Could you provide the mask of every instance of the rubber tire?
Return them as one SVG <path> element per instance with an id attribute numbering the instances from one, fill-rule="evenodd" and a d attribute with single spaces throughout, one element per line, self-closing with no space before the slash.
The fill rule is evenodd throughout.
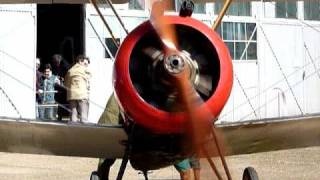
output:
<path id="1" fill-rule="evenodd" d="M 243 175 L 242 180 L 259 180 L 258 175 L 256 171 L 253 167 L 249 167 L 245 168 Z"/>
<path id="2" fill-rule="evenodd" d="M 90 180 L 100 180 L 100 177 L 99 177 L 97 172 L 95 171 L 94 171 L 91 173 Z"/>

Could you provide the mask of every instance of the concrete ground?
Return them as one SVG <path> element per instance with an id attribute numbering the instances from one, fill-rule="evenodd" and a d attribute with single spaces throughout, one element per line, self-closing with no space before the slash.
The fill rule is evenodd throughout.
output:
<path id="1" fill-rule="evenodd" d="M 240 180 L 242 176 L 243 169 L 248 166 L 254 167 L 258 173 L 261 180 L 281 179 L 282 180 L 317 180 L 320 176 L 320 147 L 309 147 L 311 148 L 306 148 L 286 150 L 252 154 L 232 156 L 227 157 L 227 160 L 233 179 Z M 4 153 L 0 153 L 0 180 L 85 180 L 89 179 L 92 170 L 96 169 L 98 159 L 92 158 L 67 157 L 23 154 Z M 179 179 L 179 175 L 173 167 L 169 167 L 155 171 L 152 171 L 149 175 L 149 179 L 157 180 L 172 179 Z M 129 166 L 125 173 L 124 179 L 134 180 L 139 179 L 143 179 L 143 176 L 133 169 Z M 207 163 L 202 162 L 202 175 L 203 179 L 216 179 L 215 176 L 208 167 Z M 115 179 L 120 163 L 118 160 L 111 170 L 111 179 Z"/>

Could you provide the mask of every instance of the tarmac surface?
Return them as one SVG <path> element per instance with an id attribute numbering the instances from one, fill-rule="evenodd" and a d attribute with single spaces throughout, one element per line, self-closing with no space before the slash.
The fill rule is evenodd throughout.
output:
<path id="1" fill-rule="evenodd" d="M 286 180 L 317 180 L 320 176 L 320 147 L 310 147 L 308 148 L 294 149 L 244 155 L 230 156 L 226 158 L 231 174 L 233 179 L 241 180 L 244 168 L 250 166 L 255 168 L 258 173 L 260 180 L 273 180 L 277 179 Z M 93 158 L 65 157 L 59 156 L 37 155 L 6 153 L 0 153 L 0 180 L 88 180 L 92 171 L 96 168 L 99 159 Z M 149 179 L 157 180 L 174 179 L 179 179 L 179 174 L 172 166 L 158 170 L 149 173 Z M 129 163 L 123 179 L 128 180 L 144 179 L 140 173 L 132 169 Z M 208 167 L 207 163 L 202 162 L 202 179 L 216 179 L 216 177 Z M 115 179 L 121 162 L 119 159 L 111 170 L 111 179 Z M 219 161 L 215 157 L 214 159 L 217 165 Z M 221 167 L 218 168 L 222 171 Z"/>

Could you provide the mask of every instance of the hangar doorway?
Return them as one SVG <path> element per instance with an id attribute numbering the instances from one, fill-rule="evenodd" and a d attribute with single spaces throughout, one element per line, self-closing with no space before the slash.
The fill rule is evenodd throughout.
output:
<path id="1" fill-rule="evenodd" d="M 79 54 L 83 54 L 85 45 L 84 39 L 85 32 L 84 28 L 85 12 L 84 5 L 80 4 L 38 4 L 37 7 L 37 55 L 41 60 L 42 65 L 50 62 L 52 55 L 57 54 L 61 54 L 67 62 L 71 65 L 75 56 Z"/>
<path id="2" fill-rule="evenodd" d="M 45 64 L 50 63 L 54 74 L 58 75 L 61 83 L 55 85 L 55 97 L 54 95 L 55 104 L 49 104 L 45 102 L 41 102 L 38 107 L 43 110 L 38 113 L 40 118 L 52 120 L 59 120 L 68 119 L 70 110 L 66 98 L 66 90 L 63 85 L 64 77 L 68 69 L 73 63 L 75 57 L 80 54 L 84 54 L 85 41 L 85 26 L 84 22 L 85 18 L 85 6 L 81 4 L 37 4 L 37 57 L 40 58 L 41 64 L 40 71 L 43 72 Z M 52 55 L 59 54 L 64 58 L 60 65 L 59 69 L 54 67 L 54 63 L 52 63 Z M 42 113 L 46 108 L 54 108 L 53 114 L 48 117 Z"/>

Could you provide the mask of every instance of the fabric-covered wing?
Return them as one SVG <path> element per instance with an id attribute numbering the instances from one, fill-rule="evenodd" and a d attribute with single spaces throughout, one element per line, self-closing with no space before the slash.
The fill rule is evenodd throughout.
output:
<path id="1" fill-rule="evenodd" d="M 71 125 L 63 123 L 37 121 L 21 120 L 0 118 L 0 151 L 7 152 L 37 154 L 59 155 L 64 156 L 100 157 L 117 158 L 123 157 L 125 146 L 121 145 L 127 138 L 127 136 L 123 129 L 119 126 L 108 126 L 86 125 Z"/>
<path id="2" fill-rule="evenodd" d="M 288 117 L 280 119 L 264 119 L 233 124 L 234 125 L 229 124 L 219 128 L 222 132 L 221 134 L 225 137 L 225 141 L 227 150 L 229 155 L 236 154 L 243 154 L 260 152 L 273 151 L 284 149 L 303 148 L 301 147 L 320 146 L 320 115 L 318 114 L 316 115 L 312 115 L 297 117 Z"/>
<path id="3" fill-rule="evenodd" d="M 0 151 L 5 152 L 55 155 L 68 156 L 94 157 L 109 158 L 122 158 L 126 147 L 122 144 L 127 140 L 127 135 L 121 126 L 82 125 L 73 125 L 62 123 L 24 120 L 18 119 L 6 119 L 0 117 Z M 219 125 L 217 129 L 225 139 L 225 147 L 227 155 L 231 155 L 252 153 L 314 146 L 320 146 L 320 115 L 296 117 L 290 117 L 279 119 L 264 119 L 231 124 Z"/>

